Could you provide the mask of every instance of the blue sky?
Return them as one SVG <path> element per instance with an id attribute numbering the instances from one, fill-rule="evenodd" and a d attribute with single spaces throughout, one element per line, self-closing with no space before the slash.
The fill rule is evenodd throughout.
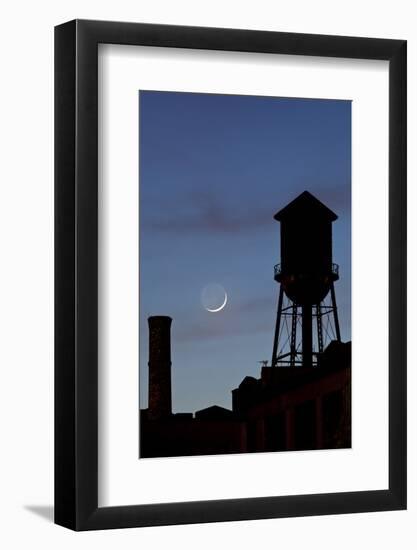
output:
<path id="1" fill-rule="evenodd" d="M 340 217 L 333 225 L 333 260 L 340 265 L 340 279 L 335 285 L 343 341 L 350 340 L 351 272 L 351 102 L 346 101 L 140 91 L 139 95 L 140 121 L 140 407 L 147 407 L 148 334 L 147 317 L 151 315 L 168 315 L 172 316 L 172 375 L 174 412 L 191 412 L 213 404 L 231 407 L 231 392 L 246 375 L 259 377 L 260 367 L 258 361 L 271 358 L 278 286 L 273 277 L 273 265 L 279 262 L 279 223 L 272 219 L 274 214 L 303 191 L 307 189 Z M 221 283 L 228 295 L 228 303 L 220 313 L 209 313 L 201 306 L 201 291 L 209 283 Z"/>

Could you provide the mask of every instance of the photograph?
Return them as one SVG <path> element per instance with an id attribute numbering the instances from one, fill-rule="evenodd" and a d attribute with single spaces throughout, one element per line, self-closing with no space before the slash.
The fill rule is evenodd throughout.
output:
<path id="1" fill-rule="evenodd" d="M 344 100 L 139 90 L 139 418 L 139 459 L 237 453 L 328 450 L 351 448 L 351 100 Z"/>

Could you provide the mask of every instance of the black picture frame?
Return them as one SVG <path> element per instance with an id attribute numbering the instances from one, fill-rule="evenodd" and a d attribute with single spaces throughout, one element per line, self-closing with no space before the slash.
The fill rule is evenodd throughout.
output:
<path id="1" fill-rule="evenodd" d="M 151 24 L 75 20 L 55 27 L 55 523 L 76 530 L 87 530 L 177 524 L 394 510 L 406 509 L 406 41 L 229 29 L 155 25 Z M 385 60 L 389 62 L 389 472 L 389 488 L 385 490 L 236 499 L 110 507 L 98 507 L 98 352 L 97 348 L 98 324 L 98 66 L 98 45 L 103 43 L 328 57 Z"/>

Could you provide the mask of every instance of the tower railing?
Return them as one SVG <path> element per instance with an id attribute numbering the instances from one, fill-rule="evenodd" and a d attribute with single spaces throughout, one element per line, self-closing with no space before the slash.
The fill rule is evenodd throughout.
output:
<path id="1" fill-rule="evenodd" d="M 336 278 L 340 277 L 339 276 L 339 265 L 335 263 L 331 263 L 331 274 Z M 278 279 L 276 278 L 283 274 L 282 268 L 282 264 L 276 264 L 274 267 L 274 279 Z"/>

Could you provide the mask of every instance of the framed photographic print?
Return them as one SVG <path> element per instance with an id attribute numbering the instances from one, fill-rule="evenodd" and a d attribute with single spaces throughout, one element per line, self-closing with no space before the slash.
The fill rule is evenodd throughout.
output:
<path id="1" fill-rule="evenodd" d="M 392 510 L 406 508 L 406 41 L 394 40 L 76 20 L 55 27 L 56 284 L 55 395 L 55 522 L 75 530 L 83 530 Z"/>

